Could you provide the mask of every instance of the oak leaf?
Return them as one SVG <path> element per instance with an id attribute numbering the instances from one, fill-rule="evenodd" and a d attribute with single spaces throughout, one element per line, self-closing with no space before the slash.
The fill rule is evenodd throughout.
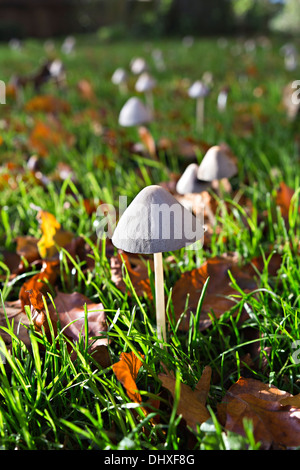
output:
<path id="1" fill-rule="evenodd" d="M 241 377 L 237 382 L 230 387 L 218 409 L 218 417 L 220 421 L 226 429 L 242 435 L 244 435 L 244 419 L 252 420 L 253 432 L 256 441 L 261 443 L 262 447 L 266 449 L 282 447 L 291 448 L 300 446 L 300 416 L 299 399 L 295 399 L 292 395 L 287 392 L 283 391 L 272 385 L 270 386 L 254 379 L 248 379 Z"/>
<path id="2" fill-rule="evenodd" d="M 177 414 L 182 416 L 186 422 L 195 432 L 197 429 L 197 425 L 201 424 L 209 419 L 210 415 L 206 407 L 207 399 L 210 387 L 211 375 L 212 372 L 210 366 L 206 366 L 204 369 L 201 377 L 194 389 L 183 383 L 180 384 L 180 397 L 177 409 Z M 159 374 L 159 378 L 161 379 L 163 387 L 167 388 L 171 393 L 174 398 L 175 391 L 176 379 L 173 373 L 168 372 L 167 374 Z"/>

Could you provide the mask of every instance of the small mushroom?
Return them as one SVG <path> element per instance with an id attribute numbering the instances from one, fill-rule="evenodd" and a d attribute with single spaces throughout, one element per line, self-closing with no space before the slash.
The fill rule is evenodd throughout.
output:
<path id="1" fill-rule="evenodd" d="M 111 78 L 111 80 L 113 84 L 118 86 L 119 88 L 120 93 L 125 94 L 128 90 L 127 81 L 128 83 L 128 74 L 125 69 L 121 68 L 117 68 L 114 72 Z"/>
<path id="2" fill-rule="evenodd" d="M 227 87 L 223 87 L 220 91 L 217 98 L 217 105 L 218 109 L 220 112 L 224 112 L 225 111 L 227 106 L 228 96 L 230 90 L 229 87 L 225 86 Z"/>
<path id="3" fill-rule="evenodd" d="M 197 174 L 198 179 L 205 181 L 209 181 L 216 184 L 217 188 L 219 188 L 219 181 L 223 179 L 229 179 L 237 173 L 238 169 L 233 157 L 231 155 L 229 149 L 224 143 L 220 145 L 216 145 L 212 147 L 207 151 L 202 160 L 199 166 Z"/>
<path id="4" fill-rule="evenodd" d="M 177 193 L 182 195 L 192 193 L 200 193 L 205 190 L 210 186 L 210 182 L 200 181 L 197 176 L 199 165 L 195 163 L 191 163 L 193 164 L 188 165 L 184 172 L 180 178 L 177 183 L 176 188 Z"/>
<path id="5" fill-rule="evenodd" d="M 127 101 L 122 108 L 119 115 L 119 124 L 124 127 L 137 126 L 148 123 L 153 119 L 151 113 L 137 97 L 130 97 Z"/>
<path id="6" fill-rule="evenodd" d="M 136 57 L 135 59 L 134 57 L 130 63 L 130 67 L 131 71 L 134 75 L 139 75 L 146 71 L 147 71 L 148 67 L 146 62 L 144 58 L 140 57 Z"/>
<path id="7" fill-rule="evenodd" d="M 198 194 L 201 201 L 201 205 L 206 212 L 211 225 L 215 225 L 215 218 L 211 210 L 207 205 L 200 194 L 201 193 L 211 187 L 211 183 L 206 181 L 202 181 L 197 178 L 198 168 L 199 170 L 199 164 L 193 163 L 188 165 L 184 172 L 178 181 L 176 185 L 176 192 L 181 195 L 194 194 Z"/>
<path id="8" fill-rule="evenodd" d="M 153 100 L 153 94 L 152 90 L 154 89 L 156 85 L 156 80 L 147 72 L 145 72 L 141 74 L 136 82 L 135 87 L 136 91 L 145 94 L 146 102 L 147 106 L 153 114 L 154 109 Z"/>
<path id="9" fill-rule="evenodd" d="M 209 93 L 209 89 L 204 83 L 199 80 L 198 80 L 192 84 L 188 91 L 188 94 L 191 98 L 196 99 L 196 126 L 197 130 L 201 131 L 203 129 L 204 123 L 204 102 L 205 98 Z"/>
<path id="10" fill-rule="evenodd" d="M 177 250 L 196 242 L 203 237 L 204 229 L 199 219 L 195 216 L 174 198 L 168 191 L 157 185 L 150 185 L 141 190 L 132 202 L 123 213 L 115 230 L 112 237 L 112 243 L 118 248 L 130 253 L 154 254 L 155 291 L 157 332 L 159 340 L 166 342 L 166 330 L 164 284 L 162 253 Z"/>
<path id="11" fill-rule="evenodd" d="M 198 179 L 205 181 L 219 180 L 223 178 L 230 178 L 237 173 L 237 167 L 233 159 L 229 156 L 225 146 L 217 145 L 212 147 L 208 150 L 204 156 L 202 161 L 199 166 L 197 174 Z"/>

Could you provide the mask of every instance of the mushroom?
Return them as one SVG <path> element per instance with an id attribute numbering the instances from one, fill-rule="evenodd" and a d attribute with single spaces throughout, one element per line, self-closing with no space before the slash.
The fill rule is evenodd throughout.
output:
<path id="1" fill-rule="evenodd" d="M 134 75 L 139 75 L 144 72 L 147 71 L 148 67 L 146 62 L 144 58 L 140 57 L 136 57 L 135 59 L 134 57 L 130 63 L 130 67 L 131 71 Z"/>
<path id="2" fill-rule="evenodd" d="M 204 83 L 199 80 L 198 80 L 192 84 L 188 91 L 188 95 L 192 98 L 196 99 L 196 128 L 201 131 L 203 129 L 204 121 L 204 101 L 205 97 L 209 94 L 209 89 Z"/>
<path id="3" fill-rule="evenodd" d="M 119 124 L 122 126 L 127 127 L 141 125 L 149 122 L 153 119 L 151 113 L 137 97 L 130 97 L 127 101 L 122 108 L 119 115 Z"/>
<path id="4" fill-rule="evenodd" d="M 113 84 L 118 86 L 119 87 L 119 91 L 123 94 L 127 92 L 128 90 L 127 84 L 128 78 L 128 73 L 122 68 L 117 68 L 114 72 L 111 78 L 111 80 Z"/>
<path id="5" fill-rule="evenodd" d="M 198 168 L 199 170 L 199 164 L 193 163 L 188 165 L 184 172 L 178 181 L 176 185 L 176 192 L 181 195 L 198 194 L 199 196 L 197 203 L 200 203 L 203 210 L 205 210 L 211 225 L 215 225 L 215 217 L 212 212 L 209 206 L 205 202 L 200 193 L 211 187 L 211 183 L 206 181 L 202 181 L 197 178 Z"/>
<path id="6" fill-rule="evenodd" d="M 219 189 L 219 181 L 223 179 L 229 179 L 237 173 L 238 169 L 233 157 L 227 145 L 225 143 L 220 145 L 216 145 L 212 147 L 207 151 L 202 160 L 199 166 L 197 174 L 198 179 L 211 182 Z"/>
<path id="7" fill-rule="evenodd" d="M 220 90 L 220 91 L 217 98 L 217 106 L 219 111 L 222 112 L 226 110 L 227 103 L 228 99 L 228 96 L 230 89 L 227 85 Z"/>
<path id="8" fill-rule="evenodd" d="M 146 102 L 148 107 L 153 114 L 154 107 L 153 102 L 153 95 L 152 91 L 153 89 L 156 85 L 156 80 L 147 72 L 145 72 L 141 74 L 136 82 L 135 87 L 136 91 L 145 94 Z"/>
<path id="9" fill-rule="evenodd" d="M 193 164 L 188 165 L 184 172 L 180 178 L 177 183 L 176 188 L 177 193 L 182 195 L 190 193 L 200 193 L 205 190 L 210 186 L 210 182 L 200 181 L 197 176 L 199 165 L 195 163 L 191 163 Z"/>
<path id="10" fill-rule="evenodd" d="M 155 293 L 157 333 L 159 340 L 166 342 L 166 330 L 163 265 L 162 253 L 177 250 L 196 242 L 203 237 L 204 229 L 199 219 L 195 216 L 181 204 L 165 189 L 157 185 L 151 185 L 142 189 L 121 216 L 112 238 L 112 243 L 118 248 L 130 253 L 143 254 L 154 254 Z"/>

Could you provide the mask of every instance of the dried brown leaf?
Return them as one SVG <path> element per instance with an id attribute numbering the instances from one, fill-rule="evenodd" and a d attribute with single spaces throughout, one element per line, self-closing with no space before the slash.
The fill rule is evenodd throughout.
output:
<path id="1" fill-rule="evenodd" d="M 180 329 L 187 331 L 189 328 L 189 320 L 190 312 L 195 313 L 203 287 L 208 277 L 210 278 L 202 306 L 199 328 L 203 330 L 211 325 L 212 320 L 209 314 L 213 311 L 214 315 L 218 318 L 224 313 L 232 308 L 235 304 L 234 300 L 231 296 L 239 294 L 230 284 L 231 282 L 227 271 L 230 270 L 237 283 L 245 292 L 249 292 L 256 287 L 256 284 L 250 275 L 238 266 L 238 262 L 235 255 L 228 255 L 226 256 L 219 256 L 209 259 L 199 268 L 183 273 L 178 281 L 174 284 L 172 299 L 174 307 L 175 318 L 177 321 L 185 309 L 187 296 L 189 294 L 188 308 L 180 324 Z"/>
<path id="2" fill-rule="evenodd" d="M 181 383 L 180 388 L 180 397 L 177 409 L 177 414 L 182 416 L 186 422 L 192 429 L 196 431 L 198 425 L 210 418 L 210 415 L 206 407 L 207 398 L 209 391 L 212 371 L 210 367 L 206 366 L 203 371 L 202 375 L 194 390 L 185 384 Z M 173 373 L 166 374 L 159 374 L 159 378 L 161 379 L 163 386 L 169 390 L 174 398 L 175 391 L 176 379 Z"/>
<path id="3" fill-rule="evenodd" d="M 224 424 L 226 429 L 237 433 L 243 435 L 245 434 L 243 421 L 246 419 L 251 420 L 253 425 L 253 433 L 256 441 L 261 443 L 263 448 L 268 449 L 275 446 L 283 446 L 287 448 L 299 447 L 300 443 L 300 416 L 299 399 L 284 391 L 254 379 L 248 379 L 241 377 L 235 384 L 231 386 L 224 398 L 222 403 L 219 407 L 219 418 Z"/>

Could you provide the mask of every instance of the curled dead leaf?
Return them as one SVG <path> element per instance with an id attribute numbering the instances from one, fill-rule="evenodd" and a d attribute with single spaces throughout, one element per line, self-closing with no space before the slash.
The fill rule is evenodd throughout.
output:
<path id="1" fill-rule="evenodd" d="M 31 305 L 30 298 L 28 292 L 32 291 L 37 292 L 41 292 L 45 296 L 52 291 L 54 285 L 58 275 L 59 260 L 45 262 L 44 260 L 41 271 L 30 278 L 23 284 L 21 288 L 19 293 L 19 297 L 23 311 L 24 311 L 26 305 Z"/>
<path id="2" fill-rule="evenodd" d="M 129 398 L 134 402 L 141 403 L 142 399 L 137 387 L 136 382 L 137 376 L 141 366 L 142 366 L 142 362 L 132 351 L 128 353 L 122 353 L 120 357 L 120 361 L 112 365 L 113 371 L 117 379 L 121 382 L 125 389 Z M 144 354 L 140 357 L 144 358 Z"/>

